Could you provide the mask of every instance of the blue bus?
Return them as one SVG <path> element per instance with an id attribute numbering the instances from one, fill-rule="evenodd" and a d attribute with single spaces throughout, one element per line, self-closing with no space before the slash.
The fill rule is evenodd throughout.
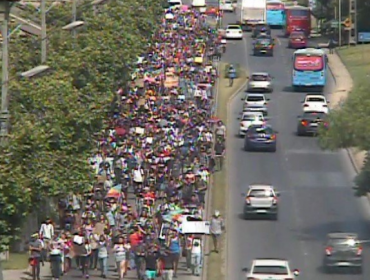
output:
<path id="1" fill-rule="evenodd" d="M 271 25 L 269 26 L 283 27 L 285 23 L 285 5 L 282 1 L 276 0 L 268 0 L 266 4 L 266 18 L 267 24 Z"/>
<path id="2" fill-rule="evenodd" d="M 293 55 L 292 87 L 296 89 L 303 87 L 317 88 L 321 90 L 325 87 L 327 80 L 327 64 L 328 60 L 325 51 L 321 49 L 308 48 L 295 51 Z"/>

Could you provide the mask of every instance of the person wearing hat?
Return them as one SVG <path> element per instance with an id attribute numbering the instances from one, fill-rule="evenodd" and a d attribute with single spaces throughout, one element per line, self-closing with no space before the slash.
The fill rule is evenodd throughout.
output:
<path id="1" fill-rule="evenodd" d="M 40 280 L 40 262 L 42 257 L 41 253 L 43 248 L 43 246 L 40 240 L 39 239 L 39 233 L 34 233 L 31 237 L 30 244 L 29 242 L 30 259 L 30 263 L 32 267 L 32 269 L 35 269 L 34 272 L 37 279 L 38 280 Z"/>
<path id="2" fill-rule="evenodd" d="M 214 248 L 214 252 L 218 253 L 219 251 L 219 244 L 220 238 L 223 232 L 224 228 L 224 221 L 220 214 L 221 213 L 217 210 L 216 210 L 210 222 L 210 231 L 213 243 Z"/>

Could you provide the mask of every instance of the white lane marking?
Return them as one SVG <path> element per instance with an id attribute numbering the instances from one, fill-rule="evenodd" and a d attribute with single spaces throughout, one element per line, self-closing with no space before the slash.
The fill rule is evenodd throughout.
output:
<path id="1" fill-rule="evenodd" d="M 281 41 L 278 36 L 277 38 L 276 36 L 276 40 L 278 43 L 278 45 L 282 45 Z"/>

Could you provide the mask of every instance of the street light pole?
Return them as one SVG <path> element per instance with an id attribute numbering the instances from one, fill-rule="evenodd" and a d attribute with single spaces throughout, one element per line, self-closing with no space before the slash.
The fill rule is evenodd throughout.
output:
<path id="1" fill-rule="evenodd" d="M 47 40 L 46 13 L 46 0 L 41 0 L 41 4 L 40 8 L 41 12 L 41 64 L 45 64 L 45 63 L 47 59 Z"/>
<path id="2" fill-rule="evenodd" d="M 76 22 L 77 20 L 77 0 L 73 0 L 72 5 L 72 22 Z M 72 33 L 72 34 L 75 39 L 76 34 L 76 30 L 74 29 L 73 28 Z"/>
<path id="3" fill-rule="evenodd" d="M 9 83 L 8 85 L 9 75 L 8 70 L 9 64 L 8 43 L 9 17 L 11 4 L 7 1 L 0 1 L 0 20 L 2 24 L 2 29 L 1 31 L 3 39 L 2 48 L 2 86 L 1 91 L 2 89 L 1 96 L 0 129 L 1 143 L 3 144 L 6 140 L 8 134 L 9 126 L 8 98 L 8 93 Z"/>
<path id="4" fill-rule="evenodd" d="M 342 46 L 342 2 L 341 0 L 337 0 L 339 1 L 338 14 L 338 37 L 339 35 L 338 41 L 338 45 L 339 47 Z"/>

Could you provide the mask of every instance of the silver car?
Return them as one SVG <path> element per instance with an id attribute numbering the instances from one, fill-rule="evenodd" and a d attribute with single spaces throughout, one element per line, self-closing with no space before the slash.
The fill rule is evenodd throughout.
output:
<path id="1" fill-rule="evenodd" d="M 249 186 L 248 191 L 246 195 L 242 194 L 245 196 L 244 214 L 244 218 L 248 218 L 253 215 L 262 215 L 266 216 L 271 217 L 275 220 L 279 219 L 278 218 L 278 199 L 279 193 L 270 185 L 257 184 Z"/>
<path id="2" fill-rule="evenodd" d="M 265 97 L 265 95 L 261 93 L 247 93 L 245 97 L 241 99 L 244 101 L 243 108 L 243 112 L 262 112 L 264 116 L 268 116 L 268 110 L 267 106 L 268 102 L 270 99 Z"/>
<path id="3" fill-rule="evenodd" d="M 253 73 L 249 78 L 247 89 L 248 92 L 266 92 L 270 93 L 273 92 L 273 87 L 272 78 L 268 73 L 264 72 L 260 72 L 256 73 Z"/>

